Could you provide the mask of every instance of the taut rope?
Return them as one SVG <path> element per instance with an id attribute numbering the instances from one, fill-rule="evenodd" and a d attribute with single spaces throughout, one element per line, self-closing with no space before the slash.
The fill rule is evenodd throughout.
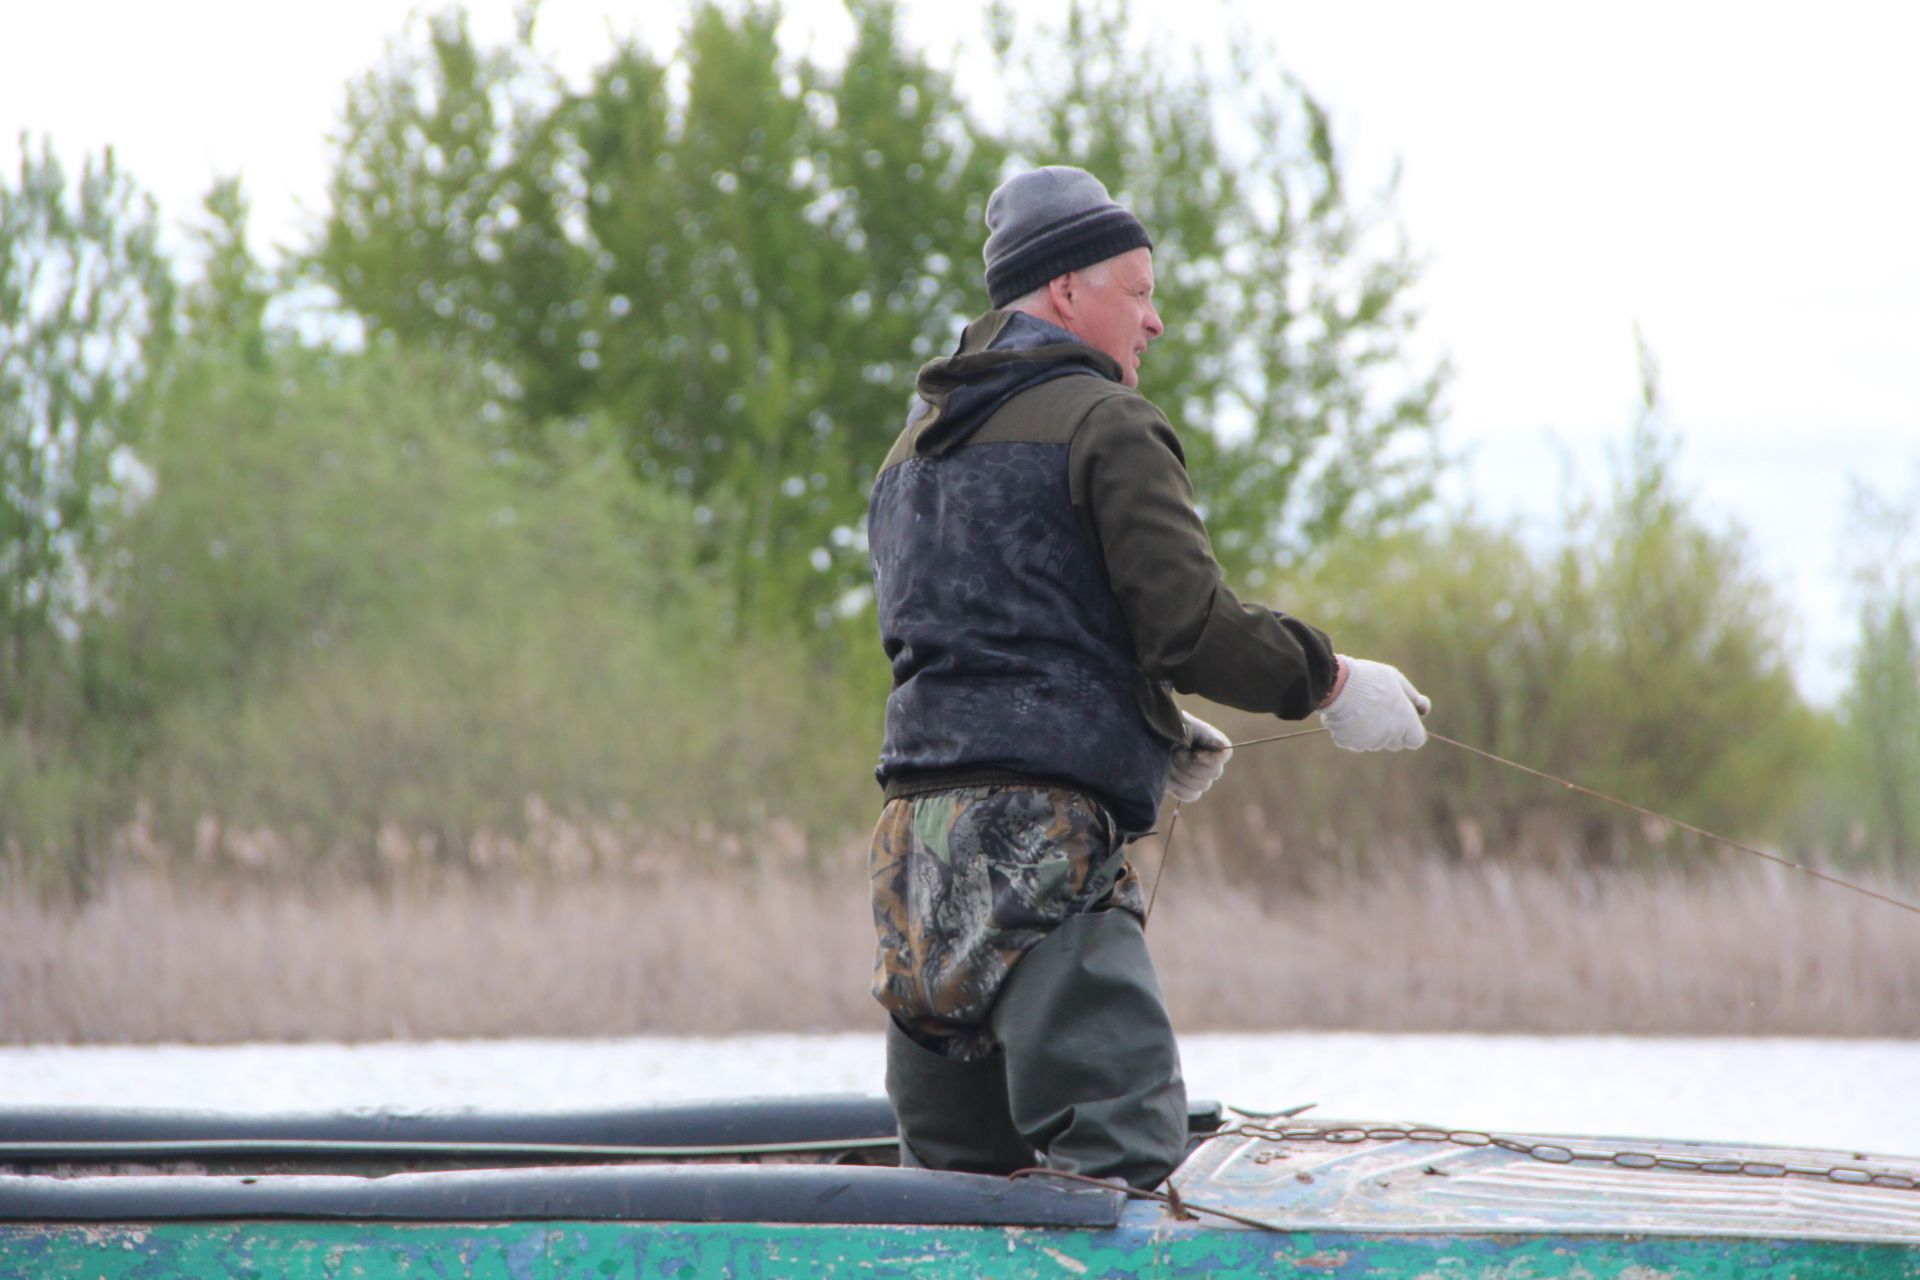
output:
<path id="1" fill-rule="evenodd" d="M 1680 828 L 1693 834 L 1920 916 L 1920 906 L 1877 891 L 1633 803 L 1429 730 L 1429 736 L 1440 742 L 1579 793 Z M 1180 809 L 1177 799 L 1162 845 L 1162 853 L 1147 904 L 1148 919 L 1169 858 Z M 1235 748 L 1299 738 L 1325 732 L 1324 728 L 1312 728 L 1251 739 L 1231 744 Z"/>

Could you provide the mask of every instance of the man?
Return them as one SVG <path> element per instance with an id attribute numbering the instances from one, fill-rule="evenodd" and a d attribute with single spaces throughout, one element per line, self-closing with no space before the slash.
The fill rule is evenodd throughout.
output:
<path id="1" fill-rule="evenodd" d="M 990 196 L 984 256 L 991 310 L 970 324 L 955 354 L 924 366 L 917 403 L 872 489 L 868 528 L 883 645 L 894 672 L 878 775 L 887 797 L 869 856 L 879 946 L 873 992 L 889 1013 L 887 1088 L 898 1114 L 904 1163 L 997 1173 L 1035 1164 L 1153 1187 L 1184 1154 L 1187 1108 L 1173 1035 L 1143 935 L 1143 896 L 1124 844 L 1153 826 L 1164 792 L 1193 801 L 1223 770 L 1231 748 L 1221 733 L 1177 707 L 1173 691 L 1297 720 L 1319 709 L 1337 745 L 1356 750 L 1418 748 L 1427 702 L 1394 667 L 1337 656 L 1324 633 L 1284 614 L 1240 603 L 1226 586 L 1195 507 L 1179 440 L 1164 414 L 1135 390 L 1142 355 L 1164 329 L 1153 303 L 1153 264 L 1147 231 L 1086 171 L 1052 166 L 1013 177 Z"/>

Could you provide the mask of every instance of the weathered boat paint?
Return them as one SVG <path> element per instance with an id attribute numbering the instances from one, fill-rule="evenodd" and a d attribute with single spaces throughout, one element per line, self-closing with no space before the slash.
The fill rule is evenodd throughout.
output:
<path id="1" fill-rule="evenodd" d="M 1293 1229 L 1330 1229 L 1357 1233 L 1518 1234 L 1541 1232 L 1580 1238 L 1638 1234 L 1668 1238 L 1818 1240 L 1896 1245 L 1920 1254 L 1920 1161 L 1904 1158 L 1665 1140 L 1504 1136 L 1499 1143 L 1471 1144 L 1391 1138 L 1399 1127 L 1374 1128 L 1380 1138 L 1358 1138 L 1363 1128 L 1331 1125 L 1300 1141 L 1226 1131 L 1204 1143 L 1174 1174 L 1174 1186 L 1189 1202 Z M 1885 1179 L 1877 1186 L 1784 1171 L 1841 1169 Z M 1638 1156 L 1632 1166 L 1610 1159 L 1572 1160 L 1574 1151 Z M 1772 1174 L 1691 1171 L 1688 1164 L 1774 1170 Z M 1554 1153 L 1555 1159 L 1533 1157 L 1534 1148 Z"/>
<path id="2" fill-rule="evenodd" d="M 1048 1178 L 1006 1179 L 875 1167 L 870 1106 L 792 1103 L 793 1115 L 630 1113 L 606 1117 L 367 1117 L 229 1122 L 213 1117 L 1 1115 L 0 1280 L 255 1277 L 324 1280 L 620 1280 L 675 1276 L 798 1277 L 1390 1277 L 1394 1280 L 1872 1280 L 1920 1277 L 1920 1159 L 1673 1141 L 1527 1138 L 1333 1122 L 1275 1129 L 1211 1124 L 1172 1185 L 1199 1216 Z M 608 1158 L 611 1136 L 639 1163 L 460 1169 L 476 1156 Z M 194 1161 L 265 1158 L 303 1171 L 208 1175 Z M 691 1142 L 702 1160 L 664 1159 L 662 1145 Z M 838 1158 L 814 1148 L 838 1130 L 850 1139 Z M 137 1166 L 157 1154 L 191 1157 L 160 1171 Z M 800 1160 L 787 1164 L 726 1164 L 727 1155 Z M 737 1145 L 705 1148 L 698 1140 L 718 1135 Z M 361 1168 L 315 1172 L 336 1159 Z"/>
<path id="3" fill-rule="evenodd" d="M 560 1222 L 491 1225 L 430 1224 L 190 1223 L 88 1227 L 0 1226 L 0 1277 L 129 1280 L 274 1277 L 283 1280 L 648 1280 L 654 1277 L 734 1277 L 757 1280 L 791 1277 L 992 1277 L 1094 1280 L 1105 1277 L 1431 1277 L 1444 1280 L 1876 1280 L 1920 1279 L 1920 1253 L 1908 1247 L 1854 1242 L 1562 1235 L 1406 1235 L 1339 1232 L 1271 1233 L 1173 1222 L 1156 1206 L 1135 1205 L 1110 1229 L 824 1226 L 761 1224 Z"/>

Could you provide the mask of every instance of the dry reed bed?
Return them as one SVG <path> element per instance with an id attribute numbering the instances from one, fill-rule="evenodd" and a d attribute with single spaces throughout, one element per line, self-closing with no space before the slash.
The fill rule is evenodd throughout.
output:
<path id="1" fill-rule="evenodd" d="M 124 873 L 84 907 L 54 907 L 20 894 L 0 899 L 0 1042 L 151 1042 L 668 1033 L 875 1028 L 877 1015 L 865 992 L 871 935 L 863 881 L 852 869 L 834 879 L 781 870 L 752 875 L 583 876 L 536 883 L 462 880 L 386 892 L 347 886 L 297 893 L 232 883 L 186 887 L 151 873 Z M 1679 879 L 1417 866 L 1309 894 L 1266 896 L 1236 889 L 1194 865 L 1169 880 L 1149 931 L 1177 1019 L 1186 1029 L 1340 1029 L 1906 1036 L 1920 1033 L 1920 919 L 1848 893 L 1766 871 Z"/>
<path id="2" fill-rule="evenodd" d="M 1739 868 L 1709 875 L 1680 876 L 1417 866 L 1317 895 L 1262 901 L 1215 884 L 1169 890 L 1151 929 L 1170 1003 L 1189 1025 L 1225 1029 L 1305 1028 L 1570 1033 L 1909 1036 L 1920 1034 L 1920 916 L 1775 868 Z M 1879 882 L 1875 887 L 1913 901 L 1913 887 Z"/>

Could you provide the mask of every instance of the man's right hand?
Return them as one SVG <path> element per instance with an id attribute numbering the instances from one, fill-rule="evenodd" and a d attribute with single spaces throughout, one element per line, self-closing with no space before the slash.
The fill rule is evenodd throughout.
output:
<path id="1" fill-rule="evenodd" d="M 1342 656 L 1338 659 L 1345 668 L 1345 678 L 1337 695 L 1321 710 L 1321 719 L 1339 748 L 1356 751 L 1416 749 L 1424 745 L 1427 736 L 1420 719 L 1431 710 L 1431 704 L 1396 667 L 1379 662 Z"/>

